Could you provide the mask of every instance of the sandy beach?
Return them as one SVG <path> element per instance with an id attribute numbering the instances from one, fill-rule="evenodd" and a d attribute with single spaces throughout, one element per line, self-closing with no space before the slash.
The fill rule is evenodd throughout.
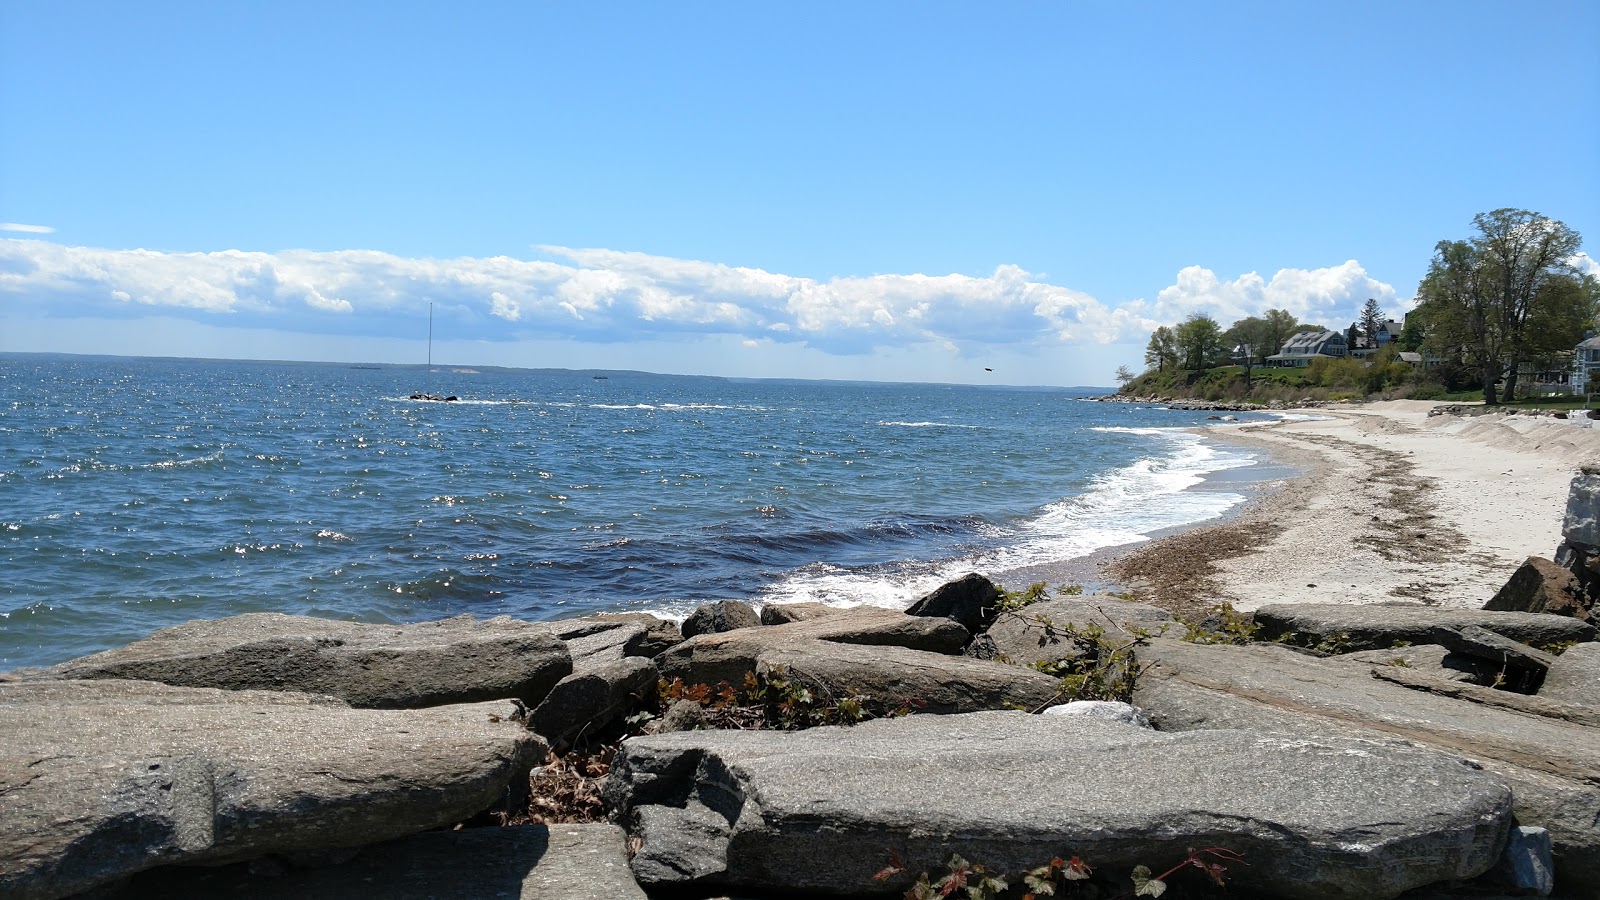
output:
<path id="1" fill-rule="evenodd" d="M 1448 607 L 1481 607 L 1529 555 L 1552 556 L 1558 542 L 1568 485 L 1583 463 L 1600 460 L 1600 430 L 1549 417 L 1427 415 L 1438 403 L 1391 401 L 1300 412 L 1314 417 L 1206 430 L 1208 438 L 1258 447 L 1301 474 L 1268 483 L 1260 497 L 1227 522 L 1170 535 L 1096 562 L 1097 577 L 1168 608 L 1192 614 L 1224 600 L 1245 611 L 1270 603 L 1411 601 Z"/>

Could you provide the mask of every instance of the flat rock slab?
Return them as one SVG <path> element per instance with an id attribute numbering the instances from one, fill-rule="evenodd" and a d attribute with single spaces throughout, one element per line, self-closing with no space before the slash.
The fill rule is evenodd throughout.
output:
<path id="1" fill-rule="evenodd" d="M 873 607 L 856 607 L 833 615 L 780 625 L 743 628 L 723 633 L 699 635 L 675 646 L 654 658 L 665 679 L 682 678 L 684 682 L 714 685 L 722 681 L 740 685 L 747 674 L 754 674 L 761 653 L 814 640 L 874 646 L 895 646 L 948 654 L 959 653 L 971 636 L 967 630 L 950 619 L 907 616 L 899 611 Z"/>
<path id="2" fill-rule="evenodd" d="M 129 646 L 73 660 L 48 670 L 52 676 L 70 679 L 128 679 L 154 681 L 176 686 L 246 690 L 295 691 L 337 696 L 355 707 L 410 708 L 514 698 L 535 706 L 573 667 L 568 647 L 545 626 L 502 617 L 482 621 L 470 615 L 410 625 L 372 625 L 310 617 L 263 613 L 192 622 L 159 631 Z"/>
<path id="3" fill-rule="evenodd" d="M 501 701 L 401 711 L 353 709 L 335 699 L 296 693 L 177 688 L 149 682 L 109 680 L 0 683 L 0 897 L 55 898 L 81 892 L 160 864 L 225 862 L 275 853 L 316 852 L 377 842 L 461 821 L 498 804 L 545 752 L 544 743 L 519 722 L 519 704 Z"/>
<path id="4" fill-rule="evenodd" d="M 1477 626 L 1513 640 L 1536 647 L 1552 643 L 1595 641 L 1595 627 L 1574 618 L 1547 614 L 1437 608 L 1404 604 L 1274 604 L 1261 607 L 1255 614 L 1259 640 L 1270 641 L 1291 637 L 1311 643 L 1334 640 L 1352 650 L 1390 649 L 1399 641 L 1414 644 L 1437 643 L 1431 634 L 1435 627 Z"/>
<path id="5" fill-rule="evenodd" d="M 1239 727 L 1309 737 L 1356 736 L 1374 739 L 1397 738 L 1470 758 L 1511 786 L 1519 823 L 1549 828 L 1554 846 L 1557 880 L 1589 890 L 1600 881 L 1600 729 L 1537 713 L 1539 699 L 1498 691 L 1516 710 L 1419 690 L 1379 678 L 1337 658 L 1319 660 L 1276 645 L 1204 646 L 1157 638 L 1138 651 L 1142 669 L 1133 699 L 1163 732 Z M 1377 671 L 1402 677 L 1407 670 L 1374 666 Z M 1440 690 L 1471 688 L 1439 679 Z"/>
<path id="6" fill-rule="evenodd" d="M 1476 684 L 1490 684 L 1498 670 L 1485 661 L 1472 656 L 1456 653 L 1437 643 L 1381 650 L 1358 651 L 1329 658 L 1344 664 L 1357 664 L 1365 667 L 1386 666 L 1406 669 L 1453 681 Z"/>
<path id="7" fill-rule="evenodd" d="M 999 616 L 987 633 L 1000 657 L 1019 665 L 1028 666 L 1036 662 L 1049 662 L 1080 655 L 1075 645 L 1058 637 L 1053 639 L 1044 626 L 1044 621 L 1059 629 L 1069 626 L 1080 629 L 1093 625 L 1110 632 L 1126 632 L 1129 628 L 1158 632 L 1175 629 L 1180 636 L 1183 630 L 1169 611 L 1157 607 L 1106 596 L 1093 595 L 1086 597 L 1062 599 L 1040 602 Z"/>
<path id="8" fill-rule="evenodd" d="M 1058 856 L 1077 855 L 1106 872 L 1180 861 L 1190 847 L 1225 847 L 1243 855 L 1250 865 L 1230 868 L 1230 889 L 1269 897 L 1380 899 L 1438 881 L 1476 876 L 1497 861 L 1510 823 L 1510 793 L 1502 782 L 1450 756 L 1393 743 L 1343 739 L 1309 740 L 1231 730 L 1164 734 L 1093 719 L 989 712 L 952 716 L 916 716 L 798 732 L 687 732 L 629 739 L 615 761 L 606 796 L 640 846 L 632 867 L 645 887 L 686 883 L 860 896 L 904 889 L 910 883 L 877 883 L 872 876 L 897 852 L 912 871 L 939 872 L 952 851 L 1011 876 Z"/>
<path id="9" fill-rule="evenodd" d="M 117 895 L 117 900 L 164 900 L 175 897 L 226 897 L 241 900 L 350 900 L 354 898 L 451 898 L 455 900 L 646 900 L 629 868 L 623 831 L 609 823 L 485 828 L 426 833 L 365 848 L 345 863 L 306 869 L 292 869 L 271 876 L 243 865 L 218 868 L 168 868 L 143 874 Z"/>
<path id="10" fill-rule="evenodd" d="M 647 613 L 599 613 L 579 621 L 609 623 L 616 622 L 637 625 L 645 629 L 646 636 L 636 644 L 630 644 L 627 655 L 652 657 L 685 639 L 677 622 Z"/>
<path id="11" fill-rule="evenodd" d="M 823 641 L 806 641 L 797 644 L 767 649 L 758 656 L 757 675 L 768 676 L 776 671 L 789 681 L 805 684 L 823 697 L 863 696 L 871 706 L 888 712 L 902 706 L 927 713 L 956 713 L 1015 708 L 1034 710 L 1056 699 L 1060 688 L 1059 679 L 1003 663 L 894 647 L 852 645 Z"/>
<path id="12" fill-rule="evenodd" d="M 1600 707 L 1600 644 L 1590 643 L 1574 646 L 1555 658 L 1551 664 L 1539 693 L 1540 697 L 1572 703 Z"/>

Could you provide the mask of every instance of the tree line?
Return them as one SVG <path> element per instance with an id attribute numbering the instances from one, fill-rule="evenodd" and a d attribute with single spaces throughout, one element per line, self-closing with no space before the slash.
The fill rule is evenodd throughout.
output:
<path id="1" fill-rule="evenodd" d="M 1417 293 L 1417 303 L 1392 345 L 1397 350 L 1422 351 L 1431 376 L 1451 391 L 1465 384 L 1480 385 L 1487 404 L 1512 400 L 1522 371 L 1565 369 L 1576 345 L 1595 328 L 1600 302 L 1600 282 L 1577 269 L 1575 258 L 1581 247 L 1581 235 L 1563 223 L 1534 212 L 1507 208 L 1479 214 L 1473 218 L 1474 234 L 1465 240 L 1440 240 Z M 1296 332 L 1327 330 L 1321 325 L 1301 323 L 1286 310 L 1270 309 L 1261 315 L 1240 319 L 1224 330 L 1210 315 L 1194 313 L 1177 325 L 1159 327 L 1152 333 L 1143 358 L 1149 374 L 1178 369 L 1197 371 L 1230 364 L 1241 365 L 1247 385 L 1254 367 L 1278 352 Z M 1346 333 L 1349 346 L 1377 347 L 1378 331 L 1387 320 L 1377 301 L 1369 298 Z M 1135 376 L 1123 367 L 1117 377 L 1126 384 Z"/>

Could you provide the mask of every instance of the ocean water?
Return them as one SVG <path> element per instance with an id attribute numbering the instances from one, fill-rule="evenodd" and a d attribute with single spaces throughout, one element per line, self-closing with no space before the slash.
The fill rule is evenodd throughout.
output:
<path id="1" fill-rule="evenodd" d="M 1234 490 L 1191 490 L 1209 474 L 1253 464 L 1249 451 L 1218 446 L 1186 429 L 1206 423 L 1205 414 L 1083 401 L 1085 391 L 682 377 L 623 372 L 492 371 L 185 360 L 36 358 L 0 355 L 0 669 L 55 662 L 128 642 L 180 621 L 262 611 L 400 623 L 468 613 L 543 620 L 612 609 L 681 615 L 710 598 L 903 606 L 951 576 L 1069 559 L 1221 515 L 1245 498 Z M 418 390 L 462 397 L 450 404 L 408 400 Z"/>

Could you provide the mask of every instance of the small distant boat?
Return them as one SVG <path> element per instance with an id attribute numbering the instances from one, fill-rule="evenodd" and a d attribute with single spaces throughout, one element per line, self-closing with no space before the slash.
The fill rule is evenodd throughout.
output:
<path id="1" fill-rule="evenodd" d="M 593 380 L 608 380 L 608 376 L 602 375 L 592 375 Z"/>
<path id="2" fill-rule="evenodd" d="M 443 402 L 451 402 L 458 401 L 458 397 L 454 395 L 445 396 L 421 391 L 410 394 L 409 399 L 416 401 Z M 433 305 L 430 301 L 429 308 L 429 323 L 428 334 L 427 367 L 430 372 L 432 371 L 431 350 L 433 327 Z"/>

